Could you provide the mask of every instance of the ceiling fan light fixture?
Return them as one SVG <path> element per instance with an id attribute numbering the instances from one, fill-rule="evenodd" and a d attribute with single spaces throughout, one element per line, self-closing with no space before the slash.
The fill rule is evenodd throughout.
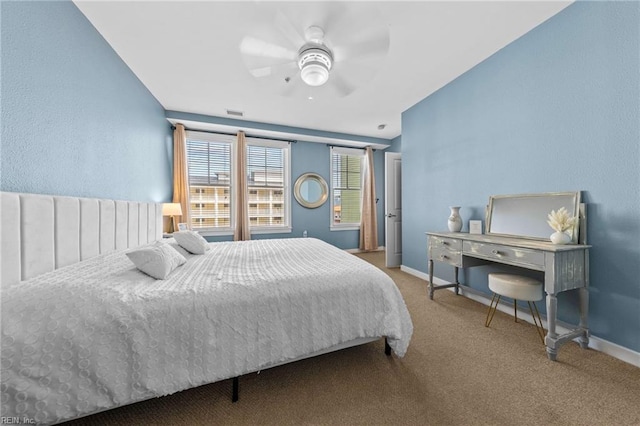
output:
<path id="1" fill-rule="evenodd" d="M 331 53 L 326 49 L 320 46 L 315 46 L 308 48 L 303 48 L 299 55 L 298 65 L 301 71 L 301 78 L 308 86 L 320 86 L 326 83 L 329 77 L 329 72 L 332 66 L 333 60 Z"/>
<path id="2" fill-rule="evenodd" d="M 312 86 L 320 86 L 326 83 L 328 79 L 329 75 L 329 71 L 323 66 L 319 64 L 306 64 L 301 70 L 301 78 L 307 85 Z"/>

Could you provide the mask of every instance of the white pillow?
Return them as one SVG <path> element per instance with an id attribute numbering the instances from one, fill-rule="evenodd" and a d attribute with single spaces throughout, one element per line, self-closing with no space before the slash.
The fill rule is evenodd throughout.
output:
<path id="1" fill-rule="evenodd" d="M 175 239 L 171 238 L 163 240 L 165 242 L 171 247 L 176 250 L 176 251 L 187 259 L 187 261 L 194 255 L 183 248 L 183 247 L 179 245 Z"/>
<path id="2" fill-rule="evenodd" d="M 172 247 L 162 241 L 158 241 L 153 245 L 136 249 L 125 253 L 138 269 L 156 279 L 164 279 L 175 269 L 182 264 L 186 263 L 186 259 Z"/>
<path id="3" fill-rule="evenodd" d="M 196 254 L 203 254 L 210 249 L 209 243 L 204 239 L 201 235 L 194 231 L 186 230 L 188 231 L 184 231 L 174 232 L 172 235 L 175 239 L 179 245 L 191 253 Z"/>

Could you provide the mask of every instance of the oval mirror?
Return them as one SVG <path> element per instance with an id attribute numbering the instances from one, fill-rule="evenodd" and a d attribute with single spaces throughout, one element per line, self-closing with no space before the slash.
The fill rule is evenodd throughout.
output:
<path id="1" fill-rule="evenodd" d="M 323 177 L 315 173 L 305 173 L 297 178 L 294 188 L 294 195 L 299 204 L 307 208 L 316 208 L 324 204 L 328 197 L 328 187 L 326 182 Z"/>

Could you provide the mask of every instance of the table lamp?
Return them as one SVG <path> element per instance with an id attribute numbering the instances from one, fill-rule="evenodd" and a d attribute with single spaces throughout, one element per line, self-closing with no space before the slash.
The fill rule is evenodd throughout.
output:
<path id="1" fill-rule="evenodd" d="M 175 216 L 182 216 L 182 209 L 180 203 L 163 203 L 162 212 L 163 216 L 170 216 L 172 220 L 172 232 L 178 231 L 178 227 L 175 221 Z"/>

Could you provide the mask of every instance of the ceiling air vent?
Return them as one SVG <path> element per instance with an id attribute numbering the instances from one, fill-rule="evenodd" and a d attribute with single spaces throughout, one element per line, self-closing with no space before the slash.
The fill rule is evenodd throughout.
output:
<path id="1" fill-rule="evenodd" d="M 242 111 L 238 111 L 232 110 L 226 109 L 227 115 L 242 117 L 243 117 L 244 113 Z"/>

